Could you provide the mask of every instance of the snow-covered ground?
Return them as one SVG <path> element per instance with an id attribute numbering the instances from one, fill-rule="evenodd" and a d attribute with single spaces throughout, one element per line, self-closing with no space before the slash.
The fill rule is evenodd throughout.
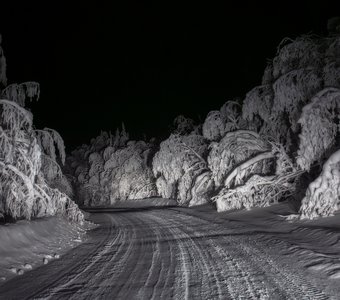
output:
<path id="1" fill-rule="evenodd" d="M 66 252 L 72 248 L 80 244 L 86 237 L 86 231 L 94 226 L 87 222 L 82 226 L 72 223 L 60 217 L 48 217 L 30 221 L 22 220 L 15 223 L 0 225 L 0 281 L 3 282 L 17 275 L 21 275 L 37 267 L 48 263 L 53 260 L 58 259 Z"/>
<path id="2" fill-rule="evenodd" d="M 270 207 L 254 209 L 249 211 L 240 211 L 217 213 L 214 207 L 207 205 L 192 208 L 170 207 L 119 208 L 99 209 L 91 214 L 90 219 L 100 225 L 88 233 L 88 240 L 68 252 L 58 260 L 14 278 L 0 285 L 0 296 L 5 299 L 37 298 L 42 299 L 299 299 L 339 299 L 340 291 L 340 221 L 340 215 L 314 221 L 287 222 L 284 218 L 294 211 L 288 203 L 281 203 Z"/>
<path id="3" fill-rule="evenodd" d="M 140 199 L 136 200 L 125 200 L 120 202 L 116 202 L 115 204 L 110 207 L 111 206 L 105 206 L 105 208 L 143 208 L 160 207 L 177 206 L 177 204 L 176 200 L 170 199 L 165 199 L 157 197 L 153 197 L 155 198 Z M 97 211 L 97 209 L 102 207 L 97 206 L 91 208 L 89 207 L 85 209 L 90 212 L 93 210 L 93 211 Z"/>

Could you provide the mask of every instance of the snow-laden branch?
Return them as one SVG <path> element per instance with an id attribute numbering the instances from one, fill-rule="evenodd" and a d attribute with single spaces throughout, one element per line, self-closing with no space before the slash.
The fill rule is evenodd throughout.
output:
<path id="1" fill-rule="evenodd" d="M 224 186 L 228 188 L 229 187 L 230 187 L 233 182 L 233 181 L 235 178 L 237 176 L 253 165 L 263 160 L 270 159 L 274 158 L 275 157 L 272 153 L 271 150 L 270 152 L 266 152 L 259 154 L 256 156 L 244 162 L 235 168 L 233 170 L 226 178 L 224 182 Z"/>

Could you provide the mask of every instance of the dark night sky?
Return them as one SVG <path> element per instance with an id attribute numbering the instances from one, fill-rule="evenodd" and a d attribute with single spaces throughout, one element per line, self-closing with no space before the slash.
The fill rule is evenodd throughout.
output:
<path id="1" fill-rule="evenodd" d="M 218 109 L 225 101 L 244 94 L 260 82 L 267 59 L 274 56 L 278 43 L 285 37 L 295 37 L 305 32 L 325 33 L 327 20 L 331 16 L 340 15 L 340 11 L 336 5 L 337 1 L 297 1 L 243 1 L 240 6 L 237 1 L 225 1 L 223 5 L 208 1 L 203 4 L 184 5 L 169 1 L 158 1 L 154 3 L 143 1 L 123 1 L 124 6 L 103 4 L 98 1 L 87 4 L 83 2 L 51 5 L 52 1 L 47 1 L 43 4 L 25 3 L 1 4 L 0 32 L 3 36 L 3 44 L 8 66 L 8 77 L 10 82 L 37 81 L 41 83 L 41 98 L 38 103 L 30 104 L 35 120 L 36 128 L 49 127 L 60 131 L 69 149 L 88 141 L 102 130 L 113 130 L 124 121 L 133 138 L 140 138 L 144 132 L 149 137 L 153 136 L 164 137 L 174 117 L 181 113 L 196 120 L 203 119 L 210 110 Z"/>

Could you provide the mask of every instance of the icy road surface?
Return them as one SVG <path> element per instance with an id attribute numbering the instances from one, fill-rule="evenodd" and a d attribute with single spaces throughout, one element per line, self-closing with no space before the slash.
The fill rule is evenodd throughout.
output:
<path id="1" fill-rule="evenodd" d="M 238 220 L 225 220 L 216 213 L 208 212 L 203 209 L 172 208 L 100 210 L 92 214 L 91 219 L 101 225 L 90 233 L 89 239 L 57 260 L 10 280 L 0 287 L 0 299 L 7 299 L 230 299 L 339 299 L 329 287 L 326 279 L 308 271 L 299 264 L 299 255 L 294 255 L 295 247 L 286 237 L 274 232 L 244 224 Z"/>

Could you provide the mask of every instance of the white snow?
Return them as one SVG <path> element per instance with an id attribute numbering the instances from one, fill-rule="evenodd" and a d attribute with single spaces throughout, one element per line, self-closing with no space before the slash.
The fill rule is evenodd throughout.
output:
<path id="1" fill-rule="evenodd" d="M 111 206 L 111 207 L 118 208 L 134 208 L 153 207 L 160 207 L 173 206 L 177 206 L 178 204 L 176 200 L 172 199 L 167 199 L 156 197 L 152 198 L 142 199 L 131 200 L 127 200 L 120 202 L 118 202 Z M 110 206 L 105 206 L 105 208 L 110 208 Z"/>
<path id="2" fill-rule="evenodd" d="M 57 259 L 68 250 L 80 243 L 73 239 L 84 238 L 87 230 L 95 226 L 87 222 L 82 226 L 76 223 L 72 223 L 65 219 L 60 217 L 47 217 L 30 221 L 22 220 L 15 223 L 5 224 L 0 226 L 0 275 L 1 281 L 7 280 L 15 275 L 21 275 L 40 265 L 45 264 L 52 260 Z"/>

